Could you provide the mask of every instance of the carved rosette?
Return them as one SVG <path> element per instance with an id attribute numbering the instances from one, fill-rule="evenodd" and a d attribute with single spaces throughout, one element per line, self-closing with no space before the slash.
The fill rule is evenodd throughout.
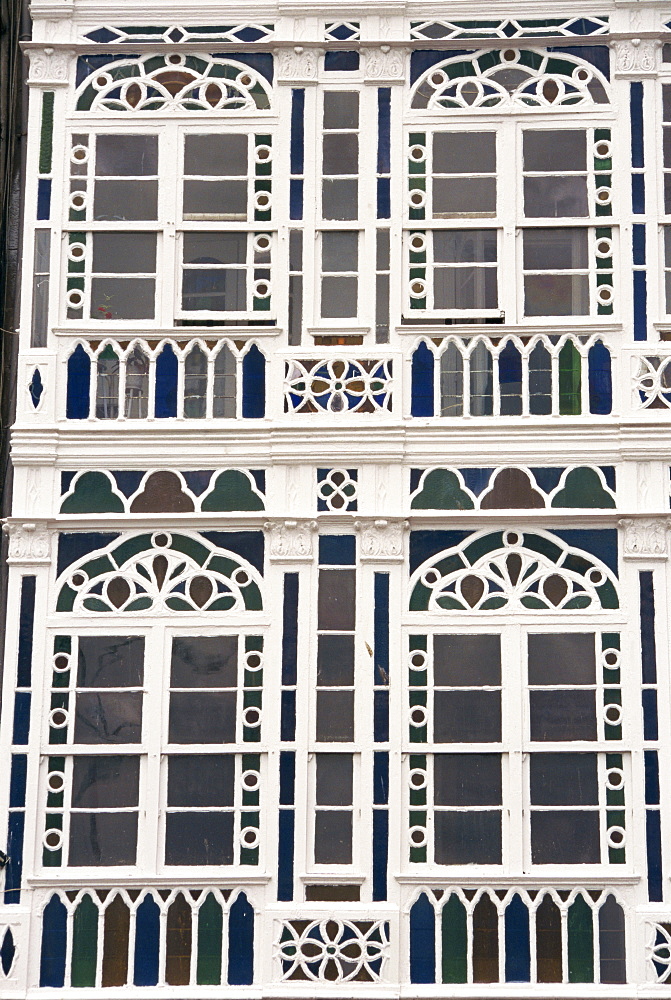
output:
<path id="1" fill-rule="evenodd" d="M 656 74 L 658 66 L 658 55 L 661 43 L 655 39 L 649 39 L 631 38 L 614 41 L 613 48 L 615 56 L 615 75 L 620 77 L 625 76 L 637 77 Z"/>
<path id="2" fill-rule="evenodd" d="M 360 558 L 362 562 L 402 562 L 404 558 L 404 534 L 410 525 L 406 520 L 392 521 L 381 519 L 366 521 L 356 521 L 354 526 L 360 537 Z"/>
<path id="3" fill-rule="evenodd" d="M 271 562 L 308 562 L 312 560 L 313 554 L 313 537 L 317 529 L 317 522 L 313 520 L 302 521 L 292 520 L 267 521 L 264 525 L 269 543 L 269 555 Z"/>
<path id="4" fill-rule="evenodd" d="M 308 84 L 313 84 L 317 82 L 319 69 L 319 62 L 321 51 L 313 48 L 305 48 L 301 46 L 295 46 L 291 48 L 286 48 L 279 51 L 277 61 L 277 76 L 278 82 L 286 82 Z"/>
<path id="5" fill-rule="evenodd" d="M 378 85 L 382 83 L 405 83 L 406 54 L 404 50 L 394 49 L 387 45 L 383 45 L 378 48 L 363 49 L 364 59 L 364 73 L 366 81 Z"/>
<path id="6" fill-rule="evenodd" d="M 620 520 L 619 525 L 624 530 L 623 541 L 623 555 L 625 559 L 647 559 L 662 560 L 667 558 L 668 552 L 667 532 L 671 524 L 671 520 L 666 518 L 650 519 L 638 519 L 629 518 Z"/>
<path id="7" fill-rule="evenodd" d="M 21 523 L 7 523 L 3 524 L 3 530 L 8 536 L 9 542 L 8 565 L 22 565 L 47 564 L 51 562 L 51 550 L 50 535 L 44 522 L 25 522 Z"/>
<path id="8" fill-rule="evenodd" d="M 69 50 L 57 49 L 50 46 L 46 46 L 42 48 L 29 48 L 27 51 L 30 58 L 30 68 L 28 80 L 29 85 L 39 87 L 51 87 L 66 86 L 69 81 L 69 67 L 71 54 Z"/>

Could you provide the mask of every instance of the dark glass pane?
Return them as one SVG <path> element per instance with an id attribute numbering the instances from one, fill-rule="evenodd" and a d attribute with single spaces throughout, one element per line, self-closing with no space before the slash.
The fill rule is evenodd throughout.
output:
<path id="1" fill-rule="evenodd" d="M 561 916 L 559 908 L 550 895 L 546 894 L 536 912 L 536 944 L 537 976 L 538 982 L 562 982 L 562 949 Z"/>
<path id="2" fill-rule="evenodd" d="M 435 742 L 454 743 L 479 742 L 498 742 L 501 738 L 501 697 L 499 692 L 467 691 L 437 691 L 434 695 L 434 738 Z"/>
<path id="3" fill-rule="evenodd" d="M 599 941 L 600 963 L 600 983 L 626 983 L 625 919 L 623 911 L 613 895 L 609 895 L 599 912 Z"/>
<path id="4" fill-rule="evenodd" d="M 324 93 L 324 105 L 323 126 L 325 130 L 338 129 L 357 129 L 359 122 L 359 97 L 358 92 L 329 91 Z"/>
<path id="5" fill-rule="evenodd" d="M 235 742 L 236 728 L 236 692 L 200 692 L 196 693 L 172 692 L 170 698 L 169 725 L 169 742 L 174 743 L 192 744 L 201 743 L 228 743 Z"/>
<path id="6" fill-rule="evenodd" d="M 81 808 L 128 807 L 137 805 L 139 789 L 139 758 L 135 756 L 75 756 L 73 763 L 72 794 L 72 806 Z"/>
<path id="7" fill-rule="evenodd" d="M 78 643 L 78 662 L 77 683 L 78 687 L 129 687 L 142 685 L 144 672 L 144 638 L 137 636 L 80 636 Z"/>
<path id="8" fill-rule="evenodd" d="M 248 167 L 248 157 L 247 153 L 248 139 L 245 134 L 230 134 L 226 135 L 209 134 L 205 135 L 186 135 L 185 140 L 185 150 L 184 171 L 186 175 L 207 176 L 225 176 L 246 175 Z"/>
<path id="9" fill-rule="evenodd" d="M 349 635 L 319 635 L 318 640 L 318 654 L 317 683 L 321 686 L 345 686 L 354 684 L 354 637 Z"/>
<path id="10" fill-rule="evenodd" d="M 433 172 L 465 174 L 478 173 L 494 173 L 496 169 L 496 134 L 492 132 L 436 132 L 433 137 Z"/>
<path id="11" fill-rule="evenodd" d="M 358 232 L 332 232 L 322 232 L 322 271 L 327 272 L 345 272 L 358 270 Z"/>
<path id="12" fill-rule="evenodd" d="M 589 283 L 587 275 L 542 274 L 544 275 L 526 275 L 524 279 L 525 304 L 524 308 L 526 316 L 576 315 L 589 315 Z"/>
<path id="13" fill-rule="evenodd" d="M 227 687 L 235 687 L 237 683 L 237 636 L 199 636 L 195 637 L 174 637 L 172 645 L 171 678 L 171 686 L 176 688 Z"/>
<path id="14" fill-rule="evenodd" d="M 123 274 L 140 273 L 151 274 L 156 271 L 156 233 L 99 232 L 93 234 L 92 272 L 96 273 L 109 274 Z"/>
<path id="15" fill-rule="evenodd" d="M 323 175 L 339 175 L 356 174 L 358 170 L 359 148 L 357 134 L 326 134 L 323 138 Z"/>
<path id="16" fill-rule="evenodd" d="M 182 282 L 182 308 L 187 311 L 203 310 L 219 312 L 228 312 L 245 311 L 247 302 L 246 272 L 242 269 L 212 268 L 184 270 Z"/>
<path id="17" fill-rule="evenodd" d="M 433 233 L 434 259 L 435 263 L 464 263 L 497 262 L 497 230 L 484 230 L 442 231 Z"/>
<path id="18" fill-rule="evenodd" d="M 584 217 L 589 215 L 587 184 L 587 179 L 583 176 L 546 176 L 542 177 L 525 177 L 524 182 L 524 207 L 526 218 L 551 218 Z"/>
<path id="19" fill-rule="evenodd" d="M 531 801 L 533 805 L 593 805 L 598 804 L 597 755 L 592 753 L 533 753 L 530 760 L 530 779 Z"/>
<path id="20" fill-rule="evenodd" d="M 496 179 L 492 177 L 484 178 L 458 177 L 456 178 L 435 178 L 433 182 L 433 202 L 432 213 L 434 218 L 454 218 L 466 216 L 492 216 L 496 214 Z"/>
<path id="21" fill-rule="evenodd" d="M 183 215 L 185 219 L 213 219 L 244 220 L 247 216 L 247 180 L 227 180 L 219 181 L 199 180 L 185 180 L 184 187 Z"/>
<path id="22" fill-rule="evenodd" d="M 338 276 L 322 277 L 321 286 L 321 317 L 326 318 L 350 318 L 356 316 L 358 297 L 358 281 L 357 277 Z"/>
<path id="23" fill-rule="evenodd" d="M 434 758 L 434 801 L 435 805 L 466 806 L 500 805 L 502 801 L 501 755 L 497 754 L 437 754 Z"/>
<path id="24" fill-rule="evenodd" d="M 95 220 L 111 221 L 157 220 L 158 188 L 158 181 L 154 180 L 143 181 L 137 180 L 98 180 L 95 184 L 94 207 L 93 216 Z"/>
<path id="25" fill-rule="evenodd" d="M 96 137 L 96 176 L 150 176 L 158 174 L 158 139 L 156 135 L 103 134 Z"/>
<path id="26" fill-rule="evenodd" d="M 575 810 L 540 812 L 532 811 L 531 820 L 531 838 L 532 860 L 533 864 L 596 864 L 600 862 L 599 817 L 597 812 L 583 812 Z"/>
<path id="27" fill-rule="evenodd" d="M 188 813 L 167 813 L 166 821 L 165 864 L 170 865 L 229 865 L 233 863 L 233 836 L 234 818 L 232 813 L 210 812 L 190 812 Z"/>
<path id="28" fill-rule="evenodd" d="M 499 811 L 448 812 L 438 811 L 435 815 L 435 863 L 440 864 L 500 864 L 502 847 L 501 826 L 501 815 Z"/>
<path id="29" fill-rule="evenodd" d="M 525 171 L 533 171 L 559 173 L 565 171 L 578 171 L 587 169 L 586 148 L 586 134 L 584 130 L 523 130 L 523 158 Z"/>
<path id="30" fill-rule="evenodd" d="M 355 627 L 355 609 L 356 587 L 355 570 L 344 569 L 340 570 L 319 570 L 318 625 L 319 630 L 340 631 L 353 631 Z"/>
<path id="31" fill-rule="evenodd" d="M 210 755 L 171 755 L 168 759 L 168 806 L 232 806 L 234 802 L 234 785 L 235 763 L 234 756 L 229 754 L 214 754 Z"/>
<path id="32" fill-rule="evenodd" d="M 473 267 L 454 268 L 436 267 L 434 271 L 434 305 L 436 309 L 495 309 L 498 303 L 498 294 L 497 271 L 495 267 Z"/>
<path id="33" fill-rule="evenodd" d="M 569 685 L 594 684 L 596 679 L 595 642 L 593 633 L 529 634 L 528 639 L 528 655 L 529 685 Z"/>
<path id="34" fill-rule="evenodd" d="M 525 270 L 557 270 L 587 268 L 588 264 L 588 247 L 587 228 L 543 229 L 527 229 L 523 231 L 524 263 Z"/>
<path id="35" fill-rule="evenodd" d="M 480 898 L 473 912 L 473 982 L 499 982 L 499 949 L 498 932 L 499 922 L 497 909 L 489 896 L 485 894 Z"/>
<path id="36" fill-rule="evenodd" d="M 136 743 L 141 742 L 143 693 L 139 692 L 79 692 L 76 699 L 74 742 L 86 744 L 107 744 Z"/>
<path id="37" fill-rule="evenodd" d="M 333 810 L 328 812 L 318 811 L 315 816 L 315 864 L 352 864 L 352 814 L 348 811 Z"/>
<path id="38" fill-rule="evenodd" d="M 353 758 L 351 754 L 330 754 L 318 753 L 316 757 L 316 805 L 348 805 L 352 804 L 353 788 Z"/>
<path id="39" fill-rule="evenodd" d="M 183 251 L 184 264 L 245 264 L 247 257 L 247 233 L 192 233 L 188 232 L 184 234 Z"/>
<path id="40" fill-rule="evenodd" d="M 155 287 L 155 278 L 109 278 L 93 277 L 91 283 L 91 318 L 100 320 L 102 311 L 107 319 L 154 319 Z M 146 262 L 153 265 L 152 261 Z"/>
<path id="41" fill-rule="evenodd" d="M 532 740 L 544 741 L 595 740 L 597 736 L 595 691 L 575 690 L 530 691 L 530 736 Z"/>
<path id="42" fill-rule="evenodd" d="M 137 813 L 106 813 L 73 813 L 70 820 L 69 857 L 69 866 L 134 865 L 136 860 L 137 828 Z"/>
<path id="43" fill-rule="evenodd" d="M 339 691 L 319 690 L 317 694 L 316 729 L 316 740 L 327 742 L 347 742 L 354 740 L 354 691 Z"/>
<path id="44" fill-rule="evenodd" d="M 324 180 L 322 184 L 322 218 L 328 220 L 344 221 L 353 220 L 358 217 L 358 179 L 340 179 Z"/>
<path id="45" fill-rule="evenodd" d="M 493 686 L 501 684 L 501 664 L 500 635 L 436 635 L 433 640 L 434 650 L 434 683 L 438 686 L 478 686 L 483 685 Z"/>

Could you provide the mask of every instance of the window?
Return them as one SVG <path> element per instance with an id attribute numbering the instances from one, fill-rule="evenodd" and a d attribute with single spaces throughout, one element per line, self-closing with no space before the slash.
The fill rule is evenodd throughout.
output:
<path id="1" fill-rule="evenodd" d="M 359 235 L 357 231 L 326 231 L 321 233 L 321 318 L 336 319 L 356 318 L 358 307 Z"/>

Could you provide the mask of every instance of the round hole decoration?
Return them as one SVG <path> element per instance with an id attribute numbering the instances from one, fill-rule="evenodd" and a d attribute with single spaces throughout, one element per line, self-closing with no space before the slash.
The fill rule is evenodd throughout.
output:
<path id="1" fill-rule="evenodd" d="M 425 651 L 421 650 L 413 650 L 410 655 L 410 665 L 413 670 L 425 670 L 427 665 L 427 655 Z"/>
<path id="2" fill-rule="evenodd" d="M 606 285 L 600 285 L 597 289 L 597 298 L 600 304 L 605 305 L 609 305 L 612 303 L 614 295 L 614 290 L 612 286 Z"/>
<path id="3" fill-rule="evenodd" d="M 267 211 L 270 209 L 272 200 L 270 192 L 266 191 L 257 191 L 254 196 L 254 200 L 255 208 L 259 211 Z"/>
<path id="4" fill-rule="evenodd" d="M 626 842 L 626 833 L 625 829 L 619 826 L 613 826 L 608 829 L 607 834 L 607 840 L 609 848 L 618 849 L 623 848 Z"/>
<path id="5" fill-rule="evenodd" d="M 617 704 L 609 704 L 604 707 L 603 714 L 604 719 L 607 724 L 613 726 L 619 726 L 622 721 L 622 707 Z"/>
<path id="6" fill-rule="evenodd" d="M 58 673 L 64 673 L 70 668 L 70 658 L 69 654 L 59 653 L 54 657 L 53 666 L 54 671 Z"/>
<path id="7" fill-rule="evenodd" d="M 426 193 L 422 190 L 418 189 L 414 189 L 410 192 L 409 199 L 410 204 L 413 209 L 419 209 L 425 206 L 426 200 Z"/>
<path id="8" fill-rule="evenodd" d="M 243 848 L 249 849 L 253 849 L 257 847 L 259 843 L 259 832 L 257 828 L 251 827 L 244 827 L 240 833 L 240 841 Z"/>
<path id="9" fill-rule="evenodd" d="M 254 672 L 263 668 L 263 659 L 262 655 L 259 651 L 253 650 L 245 653 L 245 663 L 246 669 Z"/>
<path id="10" fill-rule="evenodd" d="M 50 712 L 49 719 L 49 724 L 51 728 L 60 729 L 67 727 L 69 720 L 69 714 L 64 708 L 55 708 Z"/>
<path id="11" fill-rule="evenodd" d="M 257 298 L 268 298 L 270 294 L 270 284 L 266 279 L 261 279 L 254 282 L 254 293 Z"/>
<path id="12" fill-rule="evenodd" d="M 415 768 L 409 772 L 409 785 L 412 790 L 419 790 L 425 788 L 427 785 L 427 775 L 425 771 Z"/>
<path id="13" fill-rule="evenodd" d="M 255 253 L 262 254 L 267 252 L 270 250 L 272 242 L 270 235 L 264 233 L 256 236 L 254 240 L 254 249 Z"/>
<path id="14" fill-rule="evenodd" d="M 613 252 L 612 240 L 601 236 L 596 243 L 596 254 L 599 258 L 604 259 L 611 257 Z"/>
<path id="15" fill-rule="evenodd" d="M 82 308 L 84 300 L 83 292 L 79 289 L 70 289 L 67 294 L 66 299 L 68 306 L 72 309 L 78 310 Z"/>
<path id="16" fill-rule="evenodd" d="M 60 850 L 62 846 L 63 838 L 62 831 L 55 829 L 49 829 L 43 834 L 42 842 L 45 849 L 52 852 Z"/>
<path id="17" fill-rule="evenodd" d="M 255 706 L 248 706 L 243 712 L 243 721 L 245 726 L 249 728 L 258 728 L 261 724 L 261 710 Z"/>
<path id="18" fill-rule="evenodd" d="M 271 161 L 272 157 L 272 147 L 266 144 L 256 145 L 254 154 L 256 162 L 261 163 L 265 163 Z"/>
<path id="19" fill-rule="evenodd" d="M 260 786 L 260 775 L 254 771 L 247 771 L 242 774 L 241 780 L 243 788 L 247 791 L 254 792 L 258 790 Z"/>
<path id="20" fill-rule="evenodd" d="M 414 728 L 420 728 L 426 725 L 427 721 L 427 710 L 424 706 L 416 705 L 410 709 L 409 717 L 410 725 Z"/>
<path id="21" fill-rule="evenodd" d="M 610 159 L 612 152 L 612 150 L 610 141 L 601 139 L 595 144 L 594 151 L 596 156 L 601 159 Z"/>
<path id="22" fill-rule="evenodd" d="M 408 837 L 411 847 L 418 848 L 426 846 L 427 840 L 427 832 L 424 827 L 414 826 L 409 828 Z"/>
<path id="23" fill-rule="evenodd" d="M 47 783 L 49 791 L 56 794 L 62 792 L 65 784 L 65 775 L 61 772 L 57 771 L 49 772 Z"/>
<path id="24" fill-rule="evenodd" d="M 424 145 L 416 144 L 409 148 L 409 153 L 410 159 L 414 162 L 423 162 L 426 158 L 427 151 Z"/>
<path id="25" fill-rule="evenodd" d="M 424 253 L 426 250 L 427 244 L 425 235 L 422 233 L 414 233 L 410 238 L 410 249 L 412 253 Z"/>
<path id="26" fill-rule="evenodd" d="M 607 187 L 599 187 L 596 191 L 596 198 L 598 203 L 602 205 L 607 205 L 611 203 L 612 197 L 612 192 L 611 188 Z"/>
<path id="27" fill-rule="evenodd" d="M 610 768 L 606 773 L 606 785 L 609 790 L 618 790 L 622 788 L 624 783 L 624 773 L 618 768 Z"/>
<path id="28" fill-rule="evenodd" d="M 602 656 L 603 664 L 609 669 L 615 669 L 620 666 L 621 658 L 620 650 L 615 648 L 610 648 L 602 651 Z"/>
<path id="29" fill-rule="evenodd" d="M 68 258 L 73 261 L 78 262 L 84 259 L 86 252 L 86 246 L 81 243 L 71 243 L 68 248 Z"/>
<path id="30" fill-rule="evenodd" d="M 88 161 L 90 154 L 89 147 L 80 144 L 72 147 L 70 157 L 71 161 L 77 163 L 84 163 Z"/>

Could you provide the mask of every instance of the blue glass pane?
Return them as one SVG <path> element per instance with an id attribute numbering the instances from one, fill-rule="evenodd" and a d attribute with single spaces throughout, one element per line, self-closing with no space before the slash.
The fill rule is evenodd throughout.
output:
<path id="1" fill-rule="evenodd" d="M 416 417 L 434 416 L 434 355 L 425 343 L 421 343 L 414 352 L 412 359 L 411 414 Z"/>
<path id="2" fill-rule="evenodd" d="M 656 689 L 645 689 L 642 694 L 644 732 L 644 739 L 647 741 L 656 741 L 658 738 L 658 717 L 657 694 Z"/>
<path id="3" fill-rule="evenodd" d="M 566 45 L 549 47 L 548 51 L 553 52 L 564 53 L 589 62 L 602 72 L 606 79 L 610 80 L 610 53 L 607 45 L 597 45 L 575 46 Z"/>
<path id="4" fill-rule="evenodd" d="M 374 691 L 374 742 L 387 742 L 389 739 L 389 698 L 388 691 Z"/>
<path id="5" fill-rule="evenodd" d="M 641 341 L 647 339 L 647 277 L 645 271 L 633 271 L 634 322 L 634 340 Z"/>
<path id="6" fill-rule="evenodd" d="M 240 893 L 230 910 L 229 921 L 228 980 L 229 985 L 251 985 L 253 981 L 254 923 L 254 912 L 244 893 Z"/>
<path id="7" fill-rule="evenodd" d="M 321 535 L 319 539 L 319 565 L 354 565 L 356 554 L 356 540 L 354 535 Z"/>
<path id="8" fill-rule="evenodd" d="M 9 808 L 21 808 L 25 806 L 26 781 L 27 771 L 27 754 L 12 754 L 10 779 Z"/>
<path id="9" fill-rule="evenodd" d="M 389 573 L 376 573 L 374 579 L 374 653 L 375 675 L 374 680 L 375 684 L 389 684 Z"/>
<path id="10" fill-rule="evenodd" d="M 69 565 L 88 554 L 109 544 L 119 537 L 119 533 L 85 532 L 65 532 L 59 534 L 58 543 L 57 572 L 59 576 Z"/>
<path id="11" fill-rule="evenodd" d="M 297 573 L 286 573 L 284 577 L 283 630 L 282 641 L 282 684 L 287 685 L 294 685 L 297 681 L 298 615 L 299 577 Z"/>
<path id="12" fill-rule="evenodd" d="M 304 170 L 304 121 L 305 89 L 293 89 L 292 94 L 292 104 L 291 117 L 290 170 L 293 175 L 302 174 Z"/>
<path id="13" fill-rule="evenodd" d="M 89 416 L 90 400 L 90 357 L 79 344 L 68 360 L 67 392 L 66 405 L 66 418 L 71 419 L 85 419 Z"/>
<path id="14" fill-rule="evenodd" d="M 609 351 L 601 342 L 597 342 L 590 349 L 588 356 L 589 404 L 591 413 L 603 415 L 610 414 L 612 407 L 612 390 L 611 357 Z"/>
<path id="15" fill-rule="evenodd" d="M 659 768 L 658 763 L 658 754 L 656 750 L 646 750 L 644 753 L 645 777 L 645 801 L 647 805 L 652 805 L 659 804 L 660 800 Z"/>
<path id="16" fill-rule="evenodd" d="M 151 896 L 146 896 L 137 910 L 133 981 L 136 986 L 149 986 L 156 985 L 158 981 L 159 969 L 160 910 L 158 905 Z"/>
<path id="17" fill-rule="evenodd" d="M 374 796 L 373 801 L 375 805 L 383 805 L 388 803 L 389 789 L 389 754 L 385 752 L 375 752 L 374 757 L 374 773 L 373 788 Z"/>
<path id="18" fill-rule="evenodd" d="M 280 752 L 280 766 L 279 770 L 280 778 L 280 798 L 279 800 L 281 805 L 291 805 L 294 803 L 295 783 L 295 752 L 287 751 Z"/>
<path id="19" fill-rule="evenodd" d="M 156 377 L 155 414 L 156 418 L 164 418 L 177 417 L 177 395 L 178 361 L 171 344 L 166 344 L 156 360 Z"/>
<path id="20" fill-rule="evenodd" d="M 31 670 L 33 643 L 33 632 L 36 580 L 35 576 L 26 576 L 22 578 L 19 623 L 19 635 L 17 673 L 17 687 L 29 687 L 31 683 Z"/>
<path id="21" fill-rule="evenodd" d="M 35 368 L 29 387 L 29 392 L 33 406 L 37 409 L 44 390 L 41 375 L 39 368 Z"/>
<path id="22" fill-rule="evenodd" d="M 257 346 L 253 345 L 243 358 L 242 391 L 242 414 L 244 418 L 263 418 L 265 414 L 265 358 Z"/>
<path id="23" fill-rule="evenodd" d="M 6 852 L 10 860 L 5 869 L 4 905 L 20 904 L 23 851 L 25 815 L 22 811 L 9 813 Z"/>
<path id="24" fill-rule="evenodd" d="M 643 110 L 643 82 L 631 82 L 630 87 L 630 107 L 631 129 L 631 164 L 633 168 L 641 168 L 645 166 L 644 155 L 644 133 Z"/>
<path id="25" fill-rule="evenodd" d="M 632 238 L 633 262 L 635 266 L 645 265 L 646 261 L 646 226 L 643 224 L 634 224 L 632 227 Z"/>
<path id="26" fill-rule="evenodd" d="M 293 689 L 281 692 L 281 740 L 284 742 L 291 742 L 295 739 L 296 717 L 296 693 Z"/>
<path id="27" fill-rule="evenodd" d="M 301 220 L 303 217 L 303 179 L 290 179 L 290 220 Z"/>
<path id="28" fill-rule="evenodd" d="M 13 729 L 13 739 L 12 741 L 14 745 L 27 745 L 29 736 L 31 696 L 30 692 L 15 692 L 15 699 Z"/>
<path id="29" fill-rule="evenodd" d="M 373 888 L 372 897 L 374 901 L 387 900 L 388 835 L 388 810 L 375 810 L 373 814 Z"/>
<path id="30" fill-rule="evenodd" d="M 288 901 L 293 899 L 293 878 L 294 856 L 294 810 L 281 810 L 279 814 L 278 870 L 278 901 Z"/>
<path id="31" fill-rule="evenodd" d="M 45 908 L 42 918 L 42 937 L 40 979 L 40 986 L 62 988 L 64 984 L 66 955 L 67 932 L 66 928 L 67 914 L 66 908 L 59 898 L 55 894 Z"/>
<path id="32" fill-rule="evenodd" d="M 412 907 L 410 914 L 410 977 L 413 984 L 426 984 L 435 982 L 435 911 L 424 892 Z"/>
<path id="33" fill-rule="evenodd" d="M 37 205 L 37 220 L 48 220 L 50 217 L 51 193 L 51 188 L 52 184 L 51 180 L 45 179 L 38 180 Z"/>
<path id="34" fill-rule="evenodd" d="M 642 654 L 642 683 L 647 684 L 655 684 L 657 679 L 656 664 L 655 616 L 653 576 L 652 571 L 641 571 L 639 575 L 641 648 Z"/>
<path id="35" fill-rule="evenodd" d="M 632 174 L 632 210 L 634 214 L 645 214 L 645 179 L 642 173 Z"/>
<path id="36" fill-rule="evenodd" d="M 325 71 L 341 72 L 356 71 L 359 69 L 360 60 L 359 53 L 355 51 L 332 51 L 325 54 L 324 65 Z"/>
<path id="37" fill-rule="evenodd" d="M 527 908 L 517 893 L 505 910 L 505 945 L 506 949 L 505 964 L 505 978 L 507 982 L 530 982 L 530 961 L 529 916 Z"/>
<path id="38" fill-rule="evenodd" d="M 387 219 L 391 217 L 390 178 L 378 178 L 377 183 L 377 218 L 382 219 Z"/>
<path id="39" fill-rule="evenodd" d="M 663 901 L 661 827 L 660 811 L 656 810 L 646 810 L 646 839 L 648 880 L 648 897 L 650 901 Z"/>
<path id="40" fill-rule="evenodd" d="M 390 161 L 390 147 L 391 88 L 379 88 L 378 93 L 378 139 L 377 162 L 377 172 L 382 174 L 389 173 L 391 168 Z"/>

